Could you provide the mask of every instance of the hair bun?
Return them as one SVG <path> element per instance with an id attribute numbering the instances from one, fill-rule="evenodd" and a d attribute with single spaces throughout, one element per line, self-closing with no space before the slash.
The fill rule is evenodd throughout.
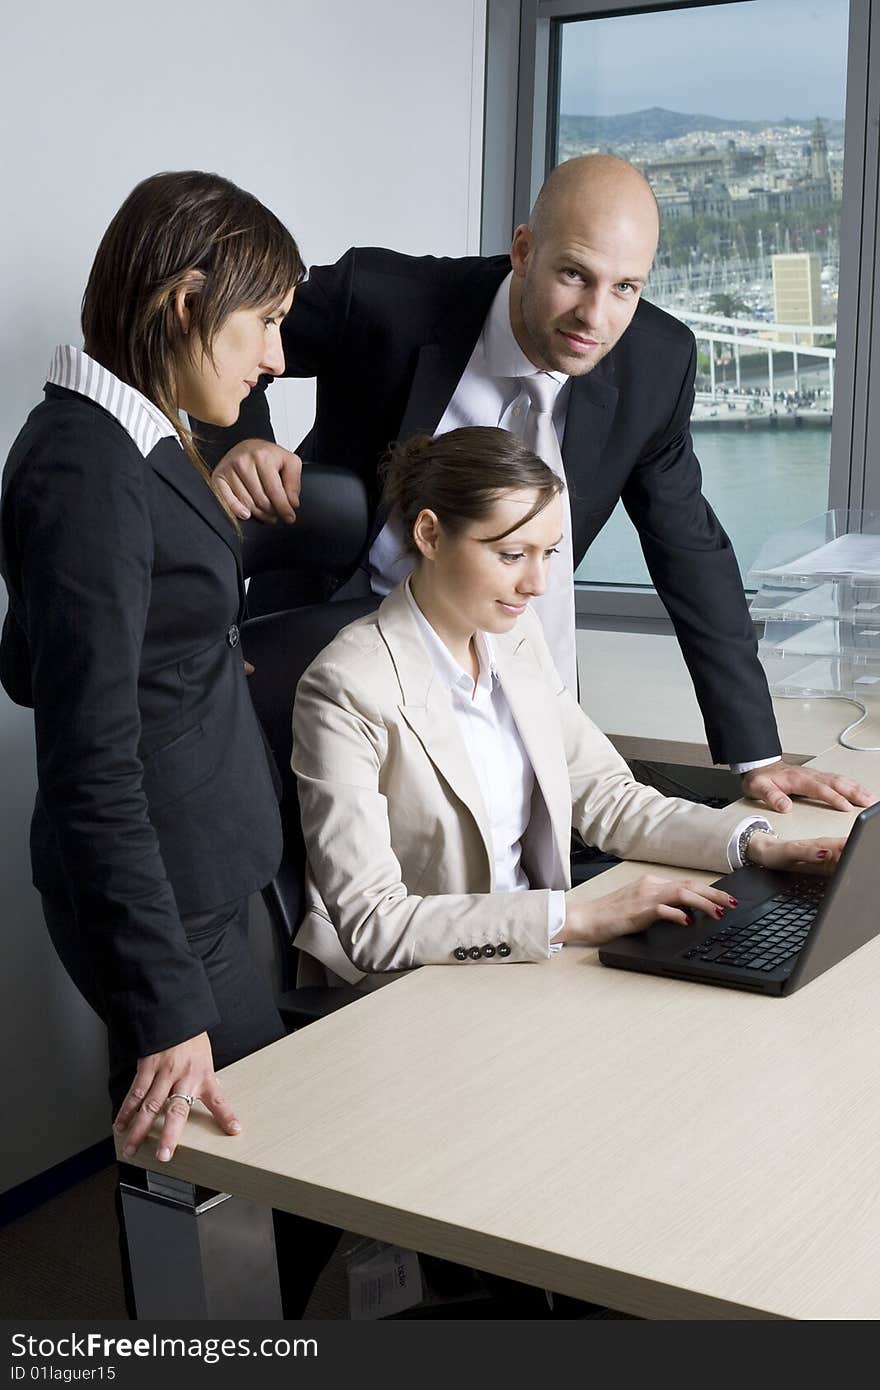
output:
<path id="1" fill-rule="evenodd" d="M 386 497 L 400 503 L 411 491 L 414 486 L 419 487 L 431 462 L 431 447 L 434 441 L 430 435 L 423 433 L 413 436 L 405 441 L 397 441 L 391 444 L 380 466 L 380 477 L 383 483 Z"/>
<path id="2" fill-rule="evenodd" d="M 389 510 L 400 512 L 405 548 L 411 553 L 417 552 L 411 532 L 420 510 L 431 510 L 448 533 L 458 535 L 469 522 L 486 520 L 500 496 L 511 490 L 531 490 L 535 492 L 535 515 L 563 488 L 559 478 L 518 437 L 498 427 L 462 427 L 433 438 L 424 432 L 391 446 L 382 466 L 384 498 Z"/>

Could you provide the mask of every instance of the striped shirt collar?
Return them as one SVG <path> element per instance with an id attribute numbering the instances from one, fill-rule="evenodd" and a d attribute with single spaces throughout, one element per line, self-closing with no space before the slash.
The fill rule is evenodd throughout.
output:
<path id="1" fill-rule="evenodd" d="M 118 378 L 82 350 L 69 345 L 55 347 L 47 381 L 77 393 L 95 402 L 115 418 L 126 431 L 145 458 L 164 437 L 179 438 L 172 424 L 159 408 L 138 391 Z"/>

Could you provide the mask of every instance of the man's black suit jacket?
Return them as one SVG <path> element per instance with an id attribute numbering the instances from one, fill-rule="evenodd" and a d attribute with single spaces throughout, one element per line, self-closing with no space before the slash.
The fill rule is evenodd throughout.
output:
<path id="1" fill-rule="evenodd" d="M 30 834 L 34 882 L 45 894 L 70 904 L 83 961 L 101 998 L 104 1018 L 129 1054 L 142 1057 L 183 1041 L 218 1023 L 218 1013 L 202 962 L 188 944 L 180 916 L 218 907 L 262 888 L 276 871 L 281 855 L 280 819 L 271 768 L 246 683 L 237 630 L 244 602 L 239 537 L 175 438 L 160 439 L 145 457 L 119 421 L 85 396 L 48 384 L 45 402 L 35 408 L 13 446 L 4 475 L 0 559 L 10 598 L 0 651 L 0 679 L 14 701 L 34 708 L 39 790 Z"/>
<path id="2" fill-rule="evenodd" d="M 570 491 L 575 565 L 580 561 L 620 498 L 636 527 L 651 577 L 670 615 L 700 702 L 711 753 L 717 762 L 753 761 L 779 753 L 776 725 L 735 558 L 729 540 L 701 492 L 701 476 L 690 433 L 696 358 L 694 335 L 678 321 L 644 300 L 619 343 L 589 374 L 572 380 L 562 452 Z M 390 442 L 436 428 L 465 369 L 498 287 L 510 268 L 508 257 L 447 259 L 417 258 L 373 248 L 349 250 L 335 266 L 313 268 L 282 328 L 288 377 L 317 377 L 316 419 L 299 451 L 305 459 L 347 466 L 361 475 L 376 508 L 381 494 L 376 469 Z M 237 426 L 225 432 L 204 431 L 206 453 L 212 465 L 240 438 L 273 438 L 264 394 L 258 390 L 245 402 Z M 649 670 L 641 698 L 651 700 Z"/>

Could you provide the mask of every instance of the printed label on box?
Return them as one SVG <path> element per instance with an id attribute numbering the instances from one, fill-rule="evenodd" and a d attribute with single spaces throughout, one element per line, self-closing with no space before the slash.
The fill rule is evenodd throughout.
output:
<path id="1" fill-rule="evenodd" d="M 400 1312 L 422 1301 L 423 1296 L 421 1270 L 416 1252 L 376 1242 L 370 1242 L 356 1249 L 347 1265 L 350 1315 L 353 1321 L 376 1319 Z"/>

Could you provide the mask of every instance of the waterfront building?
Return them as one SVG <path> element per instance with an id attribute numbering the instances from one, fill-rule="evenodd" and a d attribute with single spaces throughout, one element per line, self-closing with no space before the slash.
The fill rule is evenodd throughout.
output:
<path id="1" fill-rule="evenodd" d="M 815 253 L 798 252 L 785 254 L 775 254 L 771 257 L 775 320 L 780 323 L 813 325 L 822 323 L 821 280 L 821 258 Z M 809 346 L 815 345 L 815 334 L 798 335 L 798 341 Z M 779 332 L 780 340 L 794 340 L 794 336 Z"/>

